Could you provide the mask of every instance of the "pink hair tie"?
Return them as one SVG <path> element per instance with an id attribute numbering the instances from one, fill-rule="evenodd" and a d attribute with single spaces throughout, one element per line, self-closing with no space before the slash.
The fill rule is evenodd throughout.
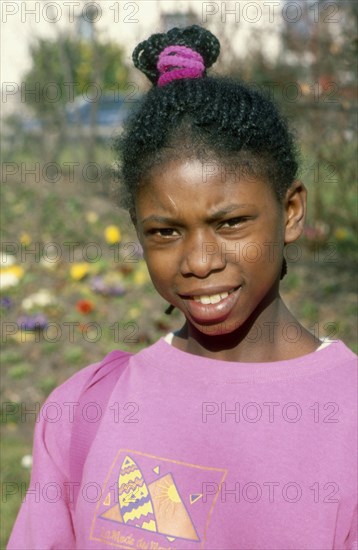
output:
<path id="1" fill-rule="evenodd" d="M 172 45 L 164 49 L 161 53 L 157 64 L 157 68 L 160 73 L 160 76 L 158 82 L 158 86 L 163 86 L 177 79 L 190 78 L 201 78 L 205 70 L 205 66 L 203 58 L 199 53 L 189 47 L 177 45 Z"/>

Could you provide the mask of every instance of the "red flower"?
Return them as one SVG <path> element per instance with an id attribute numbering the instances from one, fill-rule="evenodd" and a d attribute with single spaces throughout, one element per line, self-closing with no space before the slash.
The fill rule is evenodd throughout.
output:
<path id="1" fill-rule="evenodd" d="M 89 300 L 83 299 L 84 300 L 79 300 L 76 304 L 76 308 L 79 312 L 83 314 L 87 314 L 93 311 L 94 307 L 93 303 Z"/>

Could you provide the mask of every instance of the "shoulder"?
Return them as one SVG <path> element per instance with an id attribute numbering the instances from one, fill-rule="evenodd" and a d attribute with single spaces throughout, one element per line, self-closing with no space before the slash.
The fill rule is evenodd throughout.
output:
<path id="1" fill-rule="evenodd" d="M 358 401 L 357 397 L 358 369 L 357 355 L 341 341 L 337 340 L 320 351 L 316 352 L 318 356 L 321 356 L 321 362 L 326 368 L 322 369 L 323 379 L 321 385 L 322 391 L 327 398 L 327 402 L 334 403 L 338 408 L 344 412 L 345 421 L 350 422 L 356 427 L 357 423 L 357 411 Z"/>
<path id="2" fill-rule="evenodd" d="M 42 405 L 39 412 L 36 424 L 35 436 L 41 433 L 42 437 L 45 441 L 48 437 L 52 438 L 52 433 L 54 440 L 60 434 L 66 438 L 66 433 L 69 432 L 74 420 L 74 413 L 77 406 L 84 387 L 85 387 L 101 366 L 101 361 L 89 365 L 81 369 L 52 391 Z"/>
<path id="3" fill-rule="evenodd" d="M 103 359 L 97 362 L 91 364 L 81 369 L 52 391 L 47 400 L 64 400 L 68 401 L 73 400 L 75 401 L 79 399 L 83 390 L 106 375 L 110 369 L 114 368 L 119 364 L 124 362 L 133 354 L 120 350 L 113 350 L 103 357 Z"/>
<path id="4" fill-rule="evenodd" d="M 90 381 L 101 366 L 102 360 L 84 367 L 70 377 L 64 382 L 54 389 L 49 395 L 45 403 L 56 400 L 61 400 L 69 401 L 78 399 L 84 386 Z"/>
<path id="5" fill-rule="evenodd" d="M 102 360 L 84 367 L 55 389 L 50 394 L 40 409 L 36 422 L 35 433 L 35 446 L 41 449 L 46 449 L 46 453 L 50 455 L 59 470 L 63 472 L 65 476 L 69 478 L 71 436 L 76 421 L 83 395 L 89 387 L 99 395 L 103 384 L 97 385 L 108 373 L 113 372 L 116 366 L 126 363 L 131 354 L 117 350 L 106 355 Z M 108 380 L 103 383 L 108 383 Z"/>
<path id="6" fill-rule="evenodd" d="M 315 360 L 322 370 L 327 381 L 333 383 L 334 380 L 337 385 L 337 392 L 339 388 L 344 389 L 350 394 L 352 390 L 356 392 L 356 387 L 358 371 L 357 355 L 340 340 L 336 340 L 331 342 L 322 349 L 316 351 L 313 355 Z"/>
<path id="7" fill-rule="evenodd" d="M 322 351 L 326 351 L 329 357 L 330 362 L 332 362 L 332 365 L 341 366 L 346 365 L 353 369 L 353 370 L 357 368 L 357 361 L 358 357 L 344 342 L 340 340 L 337 340 L 326 346 Z"/>
<path id="8" fill-rule="evenodd" d="M 119 350 L 114 350 L 109 353 L 101 360 L 91 364 L 83 368 L 74 374 L 64 382 L 57 387 L 51 392 L 42 406 L 42 409 L 47 409 L 52 406 L 59 410 L 59 416 L 61 416 L 61 412 L 75 407 L 80 400 L 82 395 L 85 390 L 94 386 L 101 380 L 116 369 L 120 365 L 126 363 L 132 354 Z"/>

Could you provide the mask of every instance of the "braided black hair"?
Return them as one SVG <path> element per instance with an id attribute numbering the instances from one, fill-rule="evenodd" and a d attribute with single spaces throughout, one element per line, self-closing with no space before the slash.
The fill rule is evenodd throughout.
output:
<path id="1" fill-rule="evenodd" d="M 135 67 L 145 74 L 154 85 L 156 85 L 159 77 L 159 72 L 157 68 L 157 61 L 160 54 L 167 46 L 174 45 L 188 46 L 200 54 L 203 58 L 206 69 L 212 66 L 217 59 L 220 51 L 220 44 L 216 37 L 208 31 L 196 25 L 193 25 L 184 29 L 174 28 L 170 30 L 165 34 L 154 34 L 147 40 L 140 43 L 135 49 L 132 56 Z"/>
<path id="2" fill-rule="evenodd" d="M 280 201 L 295 178 L 298 169 L 295 143 L 286 122 L 270 99 L 244 83 L 229 78 L 204 76 L 203 78 L 185 78 L 173 81 L 162 87 L 155 86 L 145 95 L 138 108 L 127 122 L 122 133 L 115 142 L 115 148 L 119 155 L 120 179 L 122 186 L 119 205 L 134 213 L 136 190 L 143 183 L 148 172 L 153 166 L 178 157 L 192 157 L 228 163 L 236 162 L 246 167 L 255 177 L 260 176 L 272 186 Z M 164 34 L 155 34 L 137 46 L 133 53 L 134 64 L 156 85 L 159 75 L 157 64 L 159 54 L 169 45 L 184 45 L 197 51 L 203 58 L 207 69 L 215 62 L 219 54 L 220 45 L 216 37 L 209 31 L 196 25 L 184 29 L 174 28 Z"/>

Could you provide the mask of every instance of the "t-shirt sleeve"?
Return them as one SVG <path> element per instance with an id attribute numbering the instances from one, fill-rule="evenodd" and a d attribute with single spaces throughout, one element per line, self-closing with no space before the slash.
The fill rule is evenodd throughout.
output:
<path id="1" fill-rule="evenodd" d="M 358 550 L 358 510 L 357 505 L 356 507 L 353 514 L 351 526 L 349 534 L 346 541 L 345 550 Z"/>
<path id="2" fill-rule="evenodd" d="M 61 548 L 66 549 L 76 548 L 76 542 L 73 521 L 73 483 L 69 482 L 70 456 L 69 454 L 75 407 L 83 387 L 97 369 L 98 364 L 94 364 L 81 370 L 51 393 L 41 409 L 36 422 L 33 449 L 33 467 L 29 488 L 23 501 L 15 523 L 7 546 L 8 550 Z"/>

